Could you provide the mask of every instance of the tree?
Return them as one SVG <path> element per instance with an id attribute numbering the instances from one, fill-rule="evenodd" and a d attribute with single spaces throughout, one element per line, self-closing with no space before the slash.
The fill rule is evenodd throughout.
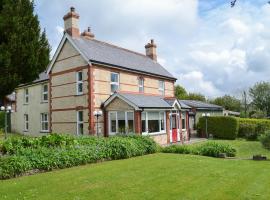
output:
<path id="1" fill-rule="evenodd" d="M 0 67 L 1 71 L 0 76 L 0 100 L 4 98 L 4 96 L 9 94 L 20 84 L 30 82 L 36 79 L 41 72 L 45 70 L 49 62 L 50 47 L 47 40 L 45 30 L 41 33 L 38 17 L 34 12 L 34 2 L 30 0 L 0 0 Z"/>
<path id="2" fill-rule="evenodd" d="M 181 85 L 176 85 L 175 88 L 175 97 L 179 99 L 185 99 L 187 96 L 188 95 L 184 87 L 180 86 Z"/>
<path id="3" fill-rule="evenodd" d="M 227 110 L 229 110 L 233 111 L 240 112 L 241 106 L 241 101 L 238 99 L 232 96 L 228 95 L 225 95 L 221 97 L 218 97 L 215 99 L 211 101 L 211 103 L 222 106 L 223 107 Z"/>
<path id="4" fill-rule="evenodd" d="M 186 99 L 191 100 L 196 100 L 206 102 L 206 97 L 203 95 L 199 93 L 189 93 Z"/>
<path id="5" fill-rule="evenodd" d="M 266 113 L 268 117 L 269 115 L 270 117 L 270 83 L 268 82 L 258 82 L 260 83 L 256 83 L 253 87 L 249 89 L 249 93 L 252 100 L 252 104 L 258 109 Z"/>
<path id="6" fill-rule="evenodd" d="M 231 7 L 234 7 L 237 1 L 238 0 L 231 0 Z M 269 4 L 270 4 L 270 1 L 266 2 Z"/>

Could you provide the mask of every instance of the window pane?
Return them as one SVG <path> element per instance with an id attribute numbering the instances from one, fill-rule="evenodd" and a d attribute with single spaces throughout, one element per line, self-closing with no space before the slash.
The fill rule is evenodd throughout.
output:
<path id="1" fill-rule="evenodd" d="M 110 113 L 110 120 L 111 128 L 111 132 L 116 132 L 116 113 Z"/>
<path id="2" fill-rule="evenodd" d="M 118 85 L 114 84 L 111 84 L 111 92 L 113 93 L 118 90 Z"/>
<path id="3" fill-rule="evenodd" d="M 141 114 L 141 127 L 142 125 L 141 129 L 142 127 L 142 132 L 146 132 L 146 114 L 147 113 L 143 112 Z"/>
<path id="4" fill-rule="evenodd" d="M 164 127 L 164 121 L 165 123 L 164 118 L 164 112 L 161 112 L 160 114 L 160 118 L 161 122 L 160 120 L 161 128 L 162 131 L 165 130 Z"/>
<path id="5" fill-rule="evenodd" d="M 117 82 L 118 84 L 118 76 L 120 76 L 116 73 L 111 73 L 111 82 Z"/>
<path id="6" fill-rule="evenodd" d="M 182 120 L 182 129 L 186 129 L 186 122 L 185 117 L 186 119 L 185 114 L 181 114 Z"/>
<path id="7" fill-rule="evenodd" d="M 81 93 L 83 92 L 83 83 L 78 83 L 78 92 Z"/>
<path id="8" fill-rule="evenodd" d="M 79 123 L 81 124 L 78 124 L 78 133 L 79 135 L 83 135 L 83 123 Z"/>
<path id="9" fill-rule="evenodd" d="M 160 128 L 159 127 L 159 112 L 148 112 L 148 132 L 151 133 L 155 132 L 159 132 Z"/>
<path id="10" fill-rule="evenodd" d="M 78 120 L 79 122 L 83 122 L 83 111 L 78 111 Z"/>
<path id="11" fill-rule="evenodd" d="M 43 100 L 46 101 L 48 100 L 48 94 L 46 93 L 44 94 L 43 95 Z"/>
<path id="12" fill-rule="evenodd" d="M 83 76 L 82 72 L 78 72 L 77 74 L 78 78 L 78 81 L 82 81 L 83 80 Z"/>
<path id="13" fill-rule="evenodd" d="M 48 85 L 43 85 L 43 92 L 47 92 L 48 90 Z"/>
<path id="14" fill-rule="evenodd" d="M 128 132 L 130 133 L 134 132 L 133 128 L 134 122 L 134 118 L 133 120 L 134 116 L 133 112 L 127 112 L 127 116 L 128 126 Z"/>
<path id="15" fill-rule="evenodd" d="M 125 133 L 125 128 L 126 130 L 125 123 L 125 112 L 119 112 L 117 113 L 118 123 L 118 132 L 121 133 Z"/>

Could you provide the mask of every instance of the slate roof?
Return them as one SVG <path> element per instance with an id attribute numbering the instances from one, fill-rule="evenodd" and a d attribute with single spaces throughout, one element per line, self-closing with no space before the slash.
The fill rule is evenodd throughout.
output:
<path id="1" fill-rule="evenodd" d="M 77 47 L 91 62 L 95 62 L 103 64 L 107 64 L 115 66 L 121 68 L 132 70 L 140 72 L 144 72 L 164 77 L 175 80 L 177 79 L 171 74 L 163 67 L 158 63 L 154 61 L 150 58 L 142 54 L 135 52 L 119 47 L 103 42 L 93 39 L 89 40 L 82 37 L 78 38 L 73 38 L 69 38 L 74 42 Z"/>
<path id="2" fill-rule="evenodd" d="M 31 82 L 24 84 L 19 85 L 19 87 L 27 85 L 30 85 L 34 83 L 38 83 L 41 82 L 46 81 L 50 78 L 49 77 L 46 72 L 41 72 L 43 73 L 40 73 L 38 78 L 35 80 Z"/>
<path id="3" fill-rule="evenodd" d="M 125 99 L 126 99 L 134 104 L 140 108 L 172 108 L 172 106 L 165 101 L 163 97 L 159 96 L 151 96 L 140 94 L 132 94 L 122 93 L 118 93 L 119 95 Z"/>
<path id="4" fill-rule="evenodd" d="M 179 100 L 179 102 L 185 104 L 190 107 L 195 108 L 199 110 L 223 110 L 223 108 L 224 107 L 220 106 L 214 104 L 206 103 L 201 101 L 193 100 Z"/>

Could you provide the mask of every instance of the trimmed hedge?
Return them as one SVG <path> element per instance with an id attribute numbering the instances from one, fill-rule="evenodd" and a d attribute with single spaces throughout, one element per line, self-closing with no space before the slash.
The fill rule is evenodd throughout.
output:
<path id="1" fill-rule="evenodd" d="M 235 157 L 236 153 L 236 149 L 231 146 L 230 145 L 216 142 L 207 142 L 197 146 L 176 145 L 172 145 L 167 147 L 164 147 L 162 150 L 163 153 L 167 153 L 186 154 L 190 154 L 206 156 L 211 157 L 219 157 L 220 154 L 225 153 L 227 157 L 228 156 L 231 157 Z"/>
<path id="2" fill-rule="evenodd" d="M 219 116 L 215 116 L 211 117 L 207 117 L 207 126 L 208 134 L 212 134 L 214 136 L 212 137 L 223 139 L 236 139 L 238 132 L 239 125 L 238 121 L 235 117 Z M 205 135 L 206 131 L 206 117 L 202 117 L 199 119 L 198 126 L 198 130 L 200 134 L 201 135 Z"/>
<path id="3" fill-rule="evenodd" d="M 270 130 L 269 130 L 264 133 L 266 134 L 264 134 L 259 137 L 260 141 L 265 148 L 269 150 L 270 150 Z"/>
<path id="4" fill-rule="evenodd" d="M 23 137 L 11 138 L 3 142 L 0 149 L 4 156 L 0 157 L 0 179 L 5 179 L 15 177 L 23 174 L 29 171 L 47 171 L 55 169 L 65 168 L 105 160 L 123 159 L 157 152 L 157 145 L 151 138 L 147 137 L 132 135 L 134 136 L 117 136 L 108 138 L 86 137 L 74 137 L 66 135 L 50 134 L 52 135 L 45 136 L 38 138 Z"/>
<path id="5" fill-rule="evenodd" d="M 238 137 L 243 137 L 249 140 L 257 140 L 259 136 L 263 134 L 266 130 L 270 130 L 270 120 L 266 119 L 249 119 L 239 118 L 239 128 Z"/>

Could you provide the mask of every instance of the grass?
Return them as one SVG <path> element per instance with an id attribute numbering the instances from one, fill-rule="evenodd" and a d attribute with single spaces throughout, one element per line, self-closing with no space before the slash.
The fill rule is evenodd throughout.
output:
<path id="1" fill-rule="evenodd" d="M 192 155 L 164 154 L 159 153 L 151 155 L 122 160 L 112 161 L 88 165 L 66 169 L 8 180 L 0 181 L 0 199 L 36 199 L 45 200 L 56 199 L 60 200 L 109 199 L 171 199 L 169 200 L 179 199 L 270 199 L 270 186 L 269 161 L 235 160 L 219 159 Z M 254 152 L 269 155 L 269 152 L 261 147 L 260 143 L 256 142 L 249 142 L 241 140 L 234 141 L 217 141 L 233 144 L 238 150 L 238 157 L 248 157 L 253 156 Z"/>

